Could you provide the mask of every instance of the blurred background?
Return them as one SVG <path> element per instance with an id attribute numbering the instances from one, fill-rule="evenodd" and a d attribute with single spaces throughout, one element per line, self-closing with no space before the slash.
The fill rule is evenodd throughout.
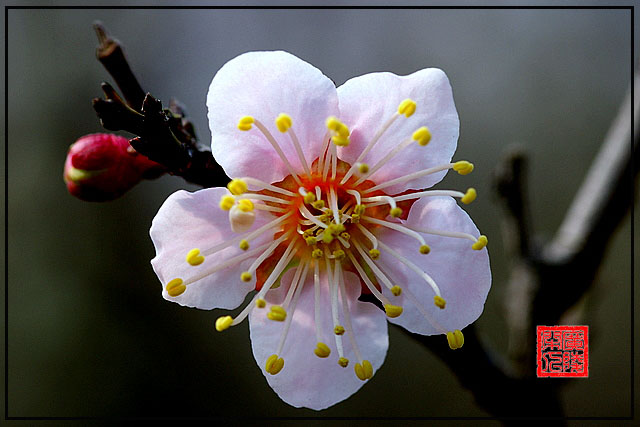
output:
<path id="1" fill-rule="evenodd" d="M 535 232 L 543 239 L 551 237 L 559 225 L 628 88 L 630 77 L 630 11 L 620 10 L 8 10 L 8 269 L 9 415 L 16 417 L 210 417 L 227 416 L 408 417 L 487 416 L 443 364 L 399 329 L 390 326 L 390 347 L 385 364 L 370 382 L 349 399 L 323 412 L 293 408 L 282 402 L 268 386 L 251 353 L 247 324 L 220 334 L 213 329 L 214 320 L 224 311 L 208 312 L 185 308 L 162 300 L 160 284 L 148 263 L 155 253 L 147 231 L 156 212 L 167 196 L 181 188 L 196 190 L 181 179 L 168 176 L 141 184 L 117 201 L 102 204 L 82 202 L 68 195 L 61 174 L 68 146 L 84 134 L 103 131 L 90 104 L 93 97 L 101 96 L 100 81 L 114 82 L 94 57 L 97 41 L 91 23 L 98 18 L 122 45 L 143 88 L 167 104 L 171 96 L 182 101 L 202 143 L 210 143 L 205 104 L 206 92 L 214 73 L 228 60 L 246 51 L 284 49 L 315 65 L 339 85 L 351 77 L 375 71 L 408 74 L 426 67 L 441 67 L 449 76 L 460 118 L 461 134 L 455 158 L 473 160 L 477 169 L 467 177 L 448 175 L 438 188 L 476 187 L 480 198 L 466 209 L 488 238 L 494 282 L 478 328 L 499 352 L 507 348 L 503 303 L 509 258 L 501 242 L 500 205 L 491 190 L 492 170 L 508 145 L 518 142 L 530 155 L 530 186 Z M 630 253 L 631 223 L 629 215 L 613 238 L 595 286 L 582 302 L 586 308 L 581 324 L 590 325 L 590 377 L 569 382 L 561 397 L 568 416 L 620 417 L 630 415 Z"/>

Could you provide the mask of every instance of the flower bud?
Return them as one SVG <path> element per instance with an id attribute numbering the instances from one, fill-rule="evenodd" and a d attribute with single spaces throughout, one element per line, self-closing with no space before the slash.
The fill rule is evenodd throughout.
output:
<path id="1" fill-rule="evenodd" d="M 150 179 L 158 177 L 165 172 L 165 168 L 161 165 L 136 152 L 130 145 L 127 138 L 112 134 L 90 134 L 82 137 L 70 146 L 65 163 L 63 177 L 70 194 L 86 201 L 106 201 L 118 198 L 144 178 Z"/>

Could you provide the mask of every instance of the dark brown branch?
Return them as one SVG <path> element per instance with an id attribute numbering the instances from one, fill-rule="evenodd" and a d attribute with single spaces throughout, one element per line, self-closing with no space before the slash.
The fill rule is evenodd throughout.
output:
<path id="1" fill-rule="evenodd" d="M 112 76 L 123 94 L 129 105 L 137 111 L 141 111 L 142 105 L 145 95 L 144 91 L 138 82 L 129 65 L 125 58 L 123 50 L 119 42 L 110 38 L 101 22 L 96 21 L 93 25 L 99 41 L 99 45 L 96 51 L 97 58 Z"/>
<path id="2" fill-rule="evenodd" d="M 171 100 L 169 109 L 163 109 L 161 102 L 149 94 L 145 94 L 131 70 L 119 43 L 108 36 L 103 26 L 99 22 L 94 25 L 100 44 L 97 50 L 97 57 L 114 79 L 123 93 L 126 102 L 120 97 L 112 86 L 107 83 L 101 84 L 106 99 L 97 98 L 93 99 L 93 106 L 103 126 L 110 130 L 124 130 L 138 136 L 130 140 L 132 147 L 142 154 L 166 167 L 169 173 L 181 176 L 188 181 L 205 187 L 224 186 L 230 181 L 223 170 L 215 161 L 210 151 L 203 149 L 197 142 L 193 125 L 184 116 L 184 110 L 176 100 Z"/>

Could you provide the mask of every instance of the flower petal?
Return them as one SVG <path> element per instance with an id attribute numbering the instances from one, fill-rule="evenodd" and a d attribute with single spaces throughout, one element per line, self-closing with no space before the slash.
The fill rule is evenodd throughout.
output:
<path id="1" fill-rule="evenodd" d="M 383 250 L 380 260 L 385 266 L 385 270 L 395 277 L 401 287 L 409 289 L 426 312 L 430 323 L 405 293 L 395 298 L 385 287 L 384 292 L 392 301 L 399 301 L 404 308 L 403 314 L 397 318 L 389 320 L 413 332 L 425 335 L 439 334 L 457 329 L 462 329 L 477 319 L 482 312 L 491 284 L 491 275 L 487 248 L 477 251 L 471 248 L 473 242 L 467 239 L 447 237 L 421 233 L 432 251 L 425 255 L 419 253 L 419 242 L 399 232 L 385 230 L 379 234 L 380 240 L 421 268 L 434 279 L 446 301 L 445 309 L 437 308 L 434 303 L 434 292 L 429 285 L 416 274 Z M 448 231 L 465 232 L 477 237 L 479 233 L 471 218 L 449 197 L 430 197 L 418 201 L 413 205 L 406 223 L 416 227 Z"/>
<path id="2" fill-rule="evenodd" d="M 311 271 L 300 296 L 284 346 L 281 356 L 284 360 L 284 368 L 276 376 L 266 373 L 264 367 L 266 359 L 276 351 L 284 325 L 283 323 L 271 321 L 266 317 L 270 304 L 264 309 L 254 309 L 250 316 L 250 330 L 254 357 L 269 384 L 284 401 L 295 407 L 304 407 L 319 410 L 329 407 L 347 398 L 366 383 L 356 377 L 353 367 L 358 361 L 353 352 L 347 333 L 342 336 L 346 357 L 350 362 L 346 368 L 339 366 L 331 316 L 330 296 L 328 284 L 322 273 L 320 306 L 322 310 L 321 328 L 324 342 L 331 350 L 331 354 L 326 358 L 319 358 L 313 353 L 317 343 L 314 312 L 314 285 Z M 384 313 L 373 304 L 357 301 L 361 289 L 357 276 L 345 271 L 345 284 L 355 337 L 363 358 L 370 361 L 375 373 L 383 363 L 388 347 L 387 326 Z M 282 303 L 288 285 L 269 293 L 268 303 Z M 293 272 L 288 272 L 282 281 L 291 280 Z"/>
<path id="3" fill-rule="evenodd" d="M 232 265 L 189 285 L 186 291 L 177 297 L 170 297 L 165 289 L 165 285 L 174 278 L 187 279 L 244 252 L 236 245 L 232 245 L 208 257 L 199 266 L 190 266 L 184 258 L 191 249 L 197 248 L 203 251 L 238 235 L 231 231 L 227 211 L 223 211 L 218 205 L 221 197 L 230 193 L 224 188 L 211 188 L 197 191 L 193 193 L 181 190 L 174 193 L 164 202 L 152 223 L 150 234 L 156 250 L 156 256 L 151 262 L 153 268 L 163 285 L 163 298 L 186 306 L 204 309 L 223 308 L 235 308 L 241 303 L 248 292 L 254 288 L 253 283 L 241 282 L 240 275 L 248 266 L 252 260 L 248 259 L 238 264 Z M 263 211 L 258 211 L 252 230 L 264 224 L 273 217 Z M 252 248 L 273 239 L 273 232 L 268 232 L 251 242 Z"/>
<path id="4" fill-rule="evenodd" d="M 452 90 L 447 77 L 443 71 L 435 68 L 421 70 L 407 76 L 398 76 L 389 72 L 368 74 L 351 79 L 338 88 L 341 118 L 351 129 L 350 145 L 342 149 L 340 157 L 349 163 L 353 163 L 382 126 L 397 110 L 400 103 L 405 99 L 409 98 L 416 102 L 417 106 L 414 114 L 408 118 L 401 116 L 393 123 L 363 160 L 372 167 L 396 146 L 405 140 L 412 137 L 414 131 L 423 126 L 428 126 L 432 136 L 428 145 L 424 147 L 414 143 L 397 154 L 377 172 L 371 175 L 372 182 L 379 183 L 421 170 L 450 162 L 456 148 L 459 131 L 459 120 L 453 99 Z M 390 187 L 388 193 L 396 193 L 409 189 L 421 189 L 430 187 L 438 182 L 446 175 L 446 171 L 440 172 Z"/>
<path id="5" fill-rule="evenodd" d="M 277 51 L 273 52 L 251 52 L 243 54 L 229 61 L 218 71 L 210 85 L 207 101 L 209 123 L 212 134 L 212 151 L 217 161 L 231 177 L 250 176 L 271 183 L 282 179 L 289 174 L 283 162 L 264 136 L 255 126 L 250 131 L 240 131 L 237 126 L 242 116 L 251 116 L 263 123 L 278 142 L 296 172 L 304 171 L 289 136 L 281 133 L 275 125 L 275 119 L 281 112 L 291 116 L 294 130 L 300 142 L 308 165 L 319 156 L 323 137 L 327 131 L 325 121 L 327 117 L 338 114 L 338 104 L 335 86 L 322 72 L 304 61 L 286 52 Z"/>

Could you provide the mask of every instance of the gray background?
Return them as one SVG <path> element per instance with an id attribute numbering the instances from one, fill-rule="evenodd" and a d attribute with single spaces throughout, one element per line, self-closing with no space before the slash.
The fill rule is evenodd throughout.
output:
<path id="1" fill-rule="evenodd" d="M 461 134 L 455 158 L 472 160 L 477 168 L 469 177 L 448 176 L 437 188 L 477 187 L 479 199 L 466 208 L 482 232 L 488 235 L 494 283 L 478 327 L 500 352 L 507 346 L 502 304 L 509 258 L 501 246 L 500 206 L 491 193 L 490 180 L 495 161 L 509 144 L 519 141 L 531 156 L 530 189 L 536 230 L 541 238 L 550 237 L 557 228 L 628 87 L 631 63 L 629 11 L 619 10 L 520 10 L 10 10 L 8 23 L 9 211 L 9 416 L 17 416 L 403 416 L 486 416 L 443 364 L 396 327 L 390 327 L 390 349 L 385 363 L 375 377 L 350 399 L 322 412 L 293 408 L 280 401 L 267 384 L 252 357 L 246 324 L 222 334 L 214 332 L 213 323 L 223 311 L 207 312 L 184 308 L 161 299 L 161 287 L 148 262 L 155 255 L 147 230 L 163 199 L 179 188 L 197 189 L 172 176 L 145 182 L 119 200 L 105 204 L 84 203 L 68 195 L 60 175 L 68 145 L 84 134 L 102 131 L 89 102 L 101 94 L 99 82 L 112 80 L 94 57 L 96 39 L 90 24 L 98 18 L 123 45 L 143 88 L 166 102 L 173 95 L 185 104 L 202 142 L 210 141 L 205 104 L 206 90 L 216 70 L 235 55 L 252 50 L 284 49 L 317 66 L 339 85 L 351 77 L 378 70 L 406 74 L 430 66 L 442 68 L 450 77 L 461 122 Z M 586 315 L 579 323 L 591 326 L 590 378 L 570 382 L 562 396 L 568 416 L 625 416 L 629 414 L 630 290 L 630 221 L 628 216 L 613 240 L 594 288 L 583 301 Z"/>

